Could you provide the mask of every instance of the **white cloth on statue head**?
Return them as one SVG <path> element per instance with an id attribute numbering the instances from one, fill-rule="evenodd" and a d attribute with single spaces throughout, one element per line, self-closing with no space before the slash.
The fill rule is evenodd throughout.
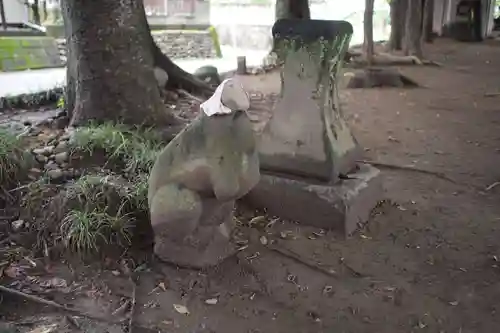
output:
<path id="1" fill-rule="evenodd" d="M 224 80 L 216 89 L 213 95 L 207 100 L 200 105 L 201 109 L 207 116 L 229 114 L 236 110 L 245 111 L 249 110 L 250 103 L 248 95 L 245 91 L 240 83 L 233 79 L 229 78 Z"/>

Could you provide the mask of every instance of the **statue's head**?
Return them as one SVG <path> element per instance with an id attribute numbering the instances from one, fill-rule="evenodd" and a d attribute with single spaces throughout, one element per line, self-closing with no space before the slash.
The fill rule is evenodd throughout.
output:
<path id="1" fill-rule="evenodd" d="M 200 106 L 206 116 L 228 115 L 240 111 L 246 112 L 250 106 L 250 101 L 248 95 L 245 91 L 240 83 L 233 79 L 225 79 L 218 87 L 212 96 Z"/>

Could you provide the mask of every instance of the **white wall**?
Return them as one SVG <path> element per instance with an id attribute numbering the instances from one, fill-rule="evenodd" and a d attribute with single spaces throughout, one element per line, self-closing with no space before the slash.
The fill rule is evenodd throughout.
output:
<path id="1" fill-rule="evenodd" d="M 433 22 L 433 31 L 440 35 L 442 34 L 444 25 L 448 24 L 456 19 L 456 14 L 457 6 L 460 0 L 435 0 L 435 4 Z M 480 0 L 482 3 L 482 13 L 483 17 L 482 26 L 483 38 L 491 35 L 493 27 L 493 17 L 495 6 L 495 0 Z"/>
<path id="2" fill-rule="evenodd" d="M 28 8 L 21 1 L 17 0 L 3 0 L 6 18 L 7 23 L 20 23 L 29 20 Z"/>

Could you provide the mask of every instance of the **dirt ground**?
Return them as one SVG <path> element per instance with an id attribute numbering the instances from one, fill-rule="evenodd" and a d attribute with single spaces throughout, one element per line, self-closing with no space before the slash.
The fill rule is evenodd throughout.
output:
<path id="1" fill-rule="evenodd" d="M 495 187 L 500 178 L 500 47 L 491 42 L 468 44 L 439 40 L 427 50 L 430 58 L 440 63 L 443 67 L 404 67 L 401 71 L 425 87 L 416 89 L 365 89 L 345 90 L 341 93 L 344 111 L 368 159 L 400 165 L 408 165 L 444 173 L 457 183 L 410 171 L 384 169 L 386 203 L 381 206 L 366 228 L 346 241 L 336 234 L 280 221 L 267 229 L 257 225 L 242 227 L 238 238 L 250 240 L 247 248 L 215 269 L 200 273 L 163 266 L 140 266 L 134 308 L 134 332 L 264 332 L 315 332 L 382 332 L 491 333 L 500 327 L 500 185 Z M 51 264 L 27 261 L 18 283 L 19 288 L 96 315 L 108 314 L 109 319 L 120 316 L 120 306 L 130 298 L 133 288 L 121 265 L 110 262 L 103 268 Z M 121 326 L 101 325 L 76 316 L 68 317 L 47 307 L 4 294 L 0 309 L 4 321 L 23 321 L 18 331 L 45 332 L 122 332 Z M 309 261 L 322 264 L 323 270 L 312 269 L 263 246 L 263 239 L 279 239 L 280 244 Z M 254 87 L 265 85 L 259 76 L 248 78 L 245 83 Z M 244 223 L 251 217 L 240 217 Z"/>

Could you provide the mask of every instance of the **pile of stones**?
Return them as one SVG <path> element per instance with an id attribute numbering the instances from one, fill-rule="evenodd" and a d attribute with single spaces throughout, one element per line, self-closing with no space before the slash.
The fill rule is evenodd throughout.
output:
<path id="1" fill-rule="evenodd" d="M 165 31 L 153 33 L 153 37 L 161 50 L 171 58 L 215 58 L 217 55 L 211 36 L 208 32 L 202 31 Z M 65 64 L 67 60 L 67 53 L 66 40 L 64 38 L 56 40 L 61 59 Z"/>
<path id="2" fill-rule="evenodd" d="M 78 176 L 80 171 L 71 168 L 69 162 L 70 162 L 69 141 L 71 137 L 71 132 L 67 132 L 49 145 L 32 149 L 31 153 L 33 154 L 35 160 L 38 164 L 39 168 L 32 168 L 30 173 L 33 175 L 39 175 L 44 174 L 52 180 L 70 179 Z"/>

